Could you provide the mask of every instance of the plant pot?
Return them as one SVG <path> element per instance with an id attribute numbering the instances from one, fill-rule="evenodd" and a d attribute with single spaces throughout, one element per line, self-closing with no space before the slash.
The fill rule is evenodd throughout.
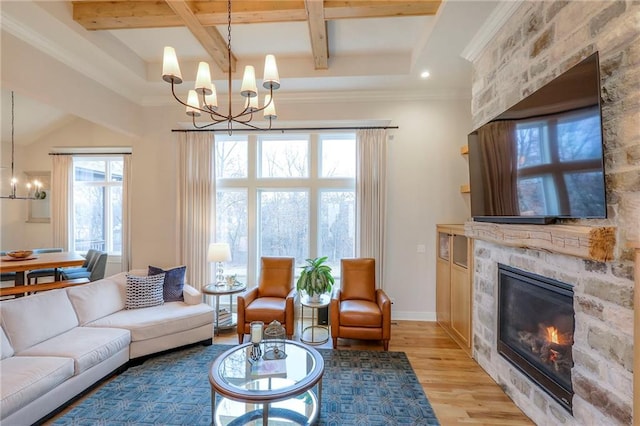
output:
<path id="1" fill-rule="evenodd" d="M 313 303 L 319 303 L 321 300 L 321 294 L 316 294 L 318 293 L 309 296 L 309 301 Z"/>

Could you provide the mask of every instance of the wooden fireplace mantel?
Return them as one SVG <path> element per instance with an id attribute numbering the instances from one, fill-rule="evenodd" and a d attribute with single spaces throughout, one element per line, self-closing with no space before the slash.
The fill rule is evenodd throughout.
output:
<path id="1" fill-rule="evenodd" d="M 469 221 L 465 223 L 465 235 L 470 238 L 487 241 L 506 246 L 534 249 L 573 256 L 598 261 L 609 261 L 613 259 L 616 240 L 615 227 L 596 227 L 577 225 L 540 225 L 518 224 L 501 224 Z"/>

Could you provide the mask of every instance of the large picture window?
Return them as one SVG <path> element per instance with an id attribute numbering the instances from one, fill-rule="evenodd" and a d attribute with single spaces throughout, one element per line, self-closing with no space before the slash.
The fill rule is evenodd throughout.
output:
<path id="1" fill-rule="evenodd" d="M 79 156 L 73 158 L 72 229 L 72 251 L 85 252 L 90 249 L 106 251 L 111 255 L 120 255 L 122 250 L 122 224 L 123 170 L 124 164 L 122 156 L 103 156 L 97 157 Z"/>
<path id="2" fill-rule="evenodd" d="M 233 261 L 225 265 L 225 274 L 236 274 L 238 280 L 252 285 L 257 278 L 260 256 L 294 256 L 296 266 L 302 265 L 307 258 L 327 255 L 334 274 L 339 280 L 340 259 L 355 256 L 355 133 L 343 134 L 250 135 L 216 136 L 215 150 L 216 172 L 216 241 L 230 243 Z"/>

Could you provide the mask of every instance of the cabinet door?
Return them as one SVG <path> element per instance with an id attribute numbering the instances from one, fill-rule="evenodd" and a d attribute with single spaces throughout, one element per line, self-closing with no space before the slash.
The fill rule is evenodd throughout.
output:
<path id="1" fill-rule="evenodd" d="M 469 348 L 471 336 L 471 296 L 469 278 L 469 273 L 467 269 L 454 263 L 451 268 L 451 299 L 452 303 L 451 312 L 451 328 L 465 346 Z"/>
<path id="2" fill-rule="evenodd" d="M 451 319 L 450 277 L 450 234 L 443 232 L 438 232 L 438 255 L 436 261 L 436 303 L 437 321 L 445 327 L 449 327 Z"/>

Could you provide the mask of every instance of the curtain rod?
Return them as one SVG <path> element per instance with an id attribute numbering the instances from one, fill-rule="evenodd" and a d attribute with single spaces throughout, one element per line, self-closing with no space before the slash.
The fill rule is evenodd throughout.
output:
<path id="1" fill-rule="evenodd" d="M 339 130 L 353 130 L 376 129 L 398 129 L 398 126 L 366 126 L 354 127 L 349 126 L 345 127 L 300 127 L 278 128 L 273 128 L 268 130 L 258 129 L 234 129 L 235 131 L 240 132 L 281 132 L 283 133 L 287 131 L 317 131 L 328 130 L 332 131 Z M 228 129 L 224 128 L 217 129 L 172 129 L 171 132 L 228 132 Z"/>
<path id="2" fill-rule="evenodd" d="M 77 153 L 70 152 L 66 153 L 50 153 L 47 155 L 54 156 L 99 156 L 120 155 L 130 155 L 133 153 L 131 152 L 110 152 L 82 153 Z"/>

